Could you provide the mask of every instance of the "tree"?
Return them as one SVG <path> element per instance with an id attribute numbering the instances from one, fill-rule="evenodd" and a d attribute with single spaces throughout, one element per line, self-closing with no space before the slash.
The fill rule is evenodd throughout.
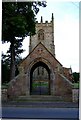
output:
<path id="1" fill-rule="evenodd" d="M 10 59 L 11 59 L 9 54 L 4 55 L 2 52 L 2 60 L 1 61 L 2 65 L 1 63 L 2 71 L 2 76 L 1 74 L 2 78 L 2 85 L 4 83 L 8 83 L 10 80 Z M 15 66 L 15 70 L 16 68 L 15 73 L 15 75 L 18 75 L 19 74 L 18 67 L 19 66 L 17 66 L 22 59 L 19 55 L 18 58 L 16 55 Z"/>
<path id="2" fill-rule="evenodd" d="M 8 61 L 6 61 L 4 57 L 5 55 L 2 54 L 2 60 L 1 61 L 2 65 L 1 63 L 2 71 L 2 76 L 1 74 L 2 80 L 2 84 L 5 83 L 9 82 L 10 73 L 10 69 Z"/>
<path id="3" fill-rule="evenodd" d="M 31 35 L 35 34 L 35 23 L 36 19 L 35 17 L 39 10 L 39 6 L 46 7 L 46 2 L 3 2 L 2 5 L 2 39 L 3 43 L 8 42 L 10 42 L 10 48 L 9 50 L 11 59 L 10 66 L 10 80 L 14 78 L 15 76 L 15 58 L 16 60 L 15 55 L 16 55 L 15 51 L 15 47 L 18 48 L 18 46 L 17 47 L 16 44 L 17 46 L 20 43 L 21 45 L 24 38 L 25 37 L 29 35 Z M 20 41 L 20 40 L 16 38 L 18 37 L 21 38 L 21 42 L 18 41 Z M 17 51 L 18 53 L 18 49 L 17 49 L 16 53 Z M 22 53 L 22 50 L 21 51 Z"/>
<path id="4" fill-rule="evenodd" d="M 80 73 L 75 72 L 73 73 L 74 81 L 75 83 L 79 82 L 80 74 Z"/>

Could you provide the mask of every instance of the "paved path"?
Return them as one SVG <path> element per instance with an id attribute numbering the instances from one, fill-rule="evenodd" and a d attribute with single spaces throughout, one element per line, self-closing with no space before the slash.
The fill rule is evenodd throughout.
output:
<path id="1" fill-rule="evenodd" d="M 13 101 L 11 102 L 5 102 L 1 105 L 4 107 L 6 106 L 10 107 L 14 106 L 12 107 L 16 106 L 14 107 L 29 107 L 27 108 L 31 107 L 29 108 L 34 107 L 38 108 L 43 107 L 44 107 L 48 108 L 46 107 L 51 108 L 78 108 L 79 107 L 78 103 L 68 102 L 34 102 L 36 101 L 31 102 L 27 101 L 29 102 L 26 101 L 22 102 L 17 102 Z"/>

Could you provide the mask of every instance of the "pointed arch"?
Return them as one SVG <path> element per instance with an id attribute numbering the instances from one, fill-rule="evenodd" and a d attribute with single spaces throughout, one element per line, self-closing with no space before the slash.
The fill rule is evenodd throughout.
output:
<path id="1" fill-rule="evenodd" d="M 32 66 L 30 73 L 30 94 L 42 94 L 40 95 L 46 94 L 50 94 L 50 70 L 46 64 L 41 61 L 40 61 L 36 63 Z M 44 73 L 45 71 L 45 75 L 42 75 L 42 69 Z M 38 67 L 39 69 L 39 75 L 38 72 Z M 35 86 L 37 83 L 37 87 Z"/>
<path id="2" fill-rule="evenodd" d="M 41 28 L 38 32 L 38 40 L 44 40 L 44 30 L 42 29 Z"/>

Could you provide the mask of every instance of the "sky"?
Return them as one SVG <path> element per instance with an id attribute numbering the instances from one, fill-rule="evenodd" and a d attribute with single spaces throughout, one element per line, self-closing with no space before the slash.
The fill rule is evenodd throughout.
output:
<path id="1" fill-rule="evenodd" d="M 62 2 L 58 2 L 47 0 L 47 7 L 43 8 L 44 7 L 40 7 L 40 10 L 36 17 L 38 22 L 40 22 L 41 15 L 43 18 L 43 22 L 47 21 L 50 22 L 51 20 L 52 12 L 54 15 L 54 36 L 55 52 L 57 60 L 61 61 L 60 62 L 63 66 L 64 67 L 70 68 L 71 67 L 73 72 L 79 72 L 79 2 L 68 2 L 70 1 Z M 22 54 L 21 54 L 23 59 L 25 57 L 28 55 L 29 51 L 29 38 L 25 38 L 24 42 L 23 43 L 23 49 L 27 50 Z M 6 45 L 2 45 L 2 49 L 5 53 L 8 48 L 9 44 L 4 44 Z"/>

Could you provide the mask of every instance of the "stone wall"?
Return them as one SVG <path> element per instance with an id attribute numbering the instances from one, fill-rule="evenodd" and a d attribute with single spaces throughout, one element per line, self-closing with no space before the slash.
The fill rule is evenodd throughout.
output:
<path id="1" fill-rule="evenodd" d="M 14 78 L 14 79 L 9 82 L 9 86 L 7 90 L 7 97 L 10 99 L 17 98 L 17 97 L 22 95 L 26 95 L 29 90 L 28 91 L 27 79 L 27 75 L 26 75 L 22 73 L 20 74 Z M 29 93 L 28 92 L 28 94 L 29 94 Z"/>
<path id="2" fill-rule="evenodd" d="M 72 102 L 72 83 L 64 76 L 62 74 L 56 73 L 56 77 L 54 82 L 55 94 L 55 95 L 62 96 L 63 100 L 66 101 Z"/>
<path id="3" fill-rule="evenodd" d="M 74 88 L 73 90 L 72 88 L 72 92 L 73 102 L 79 102 L 79 89 Z"/>
<path id="4" fill-rule="evenodd" d="M 7 88 L 2 88 L 1 93 L 1 100 L 3 101 L 7 101 Z"/>

